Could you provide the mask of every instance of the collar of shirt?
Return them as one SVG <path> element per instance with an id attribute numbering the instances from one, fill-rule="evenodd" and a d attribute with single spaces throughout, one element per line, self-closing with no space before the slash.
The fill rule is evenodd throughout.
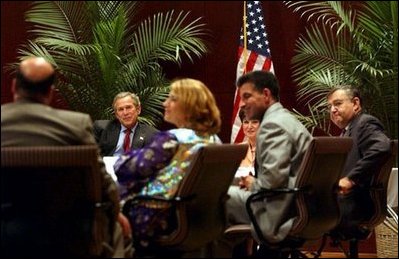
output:
<path id="1" fill-rule="evenodd" d="M 136 122 L 135 127 L 134 125 L 131 129 L 131 137 L 133 136 L 138 124 L 138 122 Z M 121 129 L 120 134 L 123 133 L 124 133 L 124 132 L 127 128 L 123 125 L 121 123 Z"/>
<path id="2" fill-rule="evenodd" d="M 113 155 L 116 156 L 122 155 L 124 153 L 123 150 L 123 143 L 125 134 L 124 132 L 127 128 L 121 124 L 121 129 L 119 134 L 118 141 L 116 145 L 115 150 Z M 138 124 L 138 121 L 133 128 L 131 130 L 130 137 L 131 141 L 133 141 L 133 137 Z"/>

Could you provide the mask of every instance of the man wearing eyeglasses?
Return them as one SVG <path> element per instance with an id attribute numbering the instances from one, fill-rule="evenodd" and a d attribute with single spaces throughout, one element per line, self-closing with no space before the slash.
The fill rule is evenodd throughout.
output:
<path id="1" fill-rule="evenodd" d="M 342 136 L 353 138 L 353 145 L 351 150 L 348 155 L 342 177 L 339 182 L 340 193 L 338 199 L 342 215 L 341 221 L 339 225 L 339 229 L 343 229 L 347 233 L 355 234 L 358 230 L 357 225 L 363 220 L 367 219 L 372 212 L 370 196 L 368 192 L 369 187 L 373 174 L 377 172 L 384 163 L 391 151 L 390 140 L 386 135 L 382 124 L 377 118 L 368 114 L 362 113 L 362 100 L 359 90 L 347 85 L 334 87 L 327 96 L 328 105 L 330 112 L 330 120 L 343 131 Z"/>

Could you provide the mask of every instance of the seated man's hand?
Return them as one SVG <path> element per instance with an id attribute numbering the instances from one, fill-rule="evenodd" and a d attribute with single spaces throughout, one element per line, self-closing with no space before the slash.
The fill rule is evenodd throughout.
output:
<path id="1" fill-rule="evenodd" d="M 130 238 L 132 236 L 132 232 L 130 224 L 127 218 L 121 213 L 118 214 L 118 219 L 117 219 L 119 223 L 120 224 L 122 229 L 123 235 L 126 238 Z"/>
<path id="2" fill-rule="evenodd" d="M 250 175 L 241 177 L 240 182 L 239 180 L 239 185 L 241 189 L 249 190 L 250 189 L 252 185 L 255 180 L 255 178 L 251 173 Z"/>
<path id="3" fill-rule="evenodd" d="M 352 189 L 355 184 L 354 183 L 354 182 L 347 177 L 346 177 L 339 179 L 339 193 L 344 195 L 345 194 L 349 193 Z"/>

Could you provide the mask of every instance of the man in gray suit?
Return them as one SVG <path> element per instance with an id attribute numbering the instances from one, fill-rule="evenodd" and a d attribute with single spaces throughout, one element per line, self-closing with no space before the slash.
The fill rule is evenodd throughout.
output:
<path id="1" fill-rule="evenodd" d="M 1 106 L 1 147 L 18 146 L 54 146 L 77 145 L 96 145 L 92 129 L 92 123 L 89 115 L 77 112 L 55 109 L 49 106 L 54 92 L 54 86 L 55 72 L 53 66 L 43 58 L 39 57 L 31 57 L 21 62 L 16 77 L 13 81 L 12 86 L 12 91 L 15 101 Z M 106 173 L 104 165 L 99 155 L 100 172 L 102 176 L 102 190 L 103 202 L 110 203 L 109 218 L 109 229 L 113 229 L 108 238 L 109 246 L 115 249 L 113 254 L 107 254 L 109 257 L 113 255 L 117 257 L 123 256 L 122 226 L 125 235 L 129 235 L 130 226 L 126 224 L 127 220 L 120 212 L 119 203 L 119 198 L 116 185 L 111 176 Z M 120 242 L 114 242 L 117 238 Z M 122 243 L 122 247 L 116 247 Z M 21 249 L 25 249 L 22 243 Z M 116 224 L 118 220 L 121 224 Z"/>
<path id="2" fill-rule="evenodd" d="M 114 97 L 113 106 L 116 119 L 112 120 L 98 120 L 94 122 L 94 132 L 96 140 L 100 147 L 102 156 L 116 156 L 121 155 L 128 150 L 142 147 L 149 143 L 153 135 L 159 131 L 151 126 L 138 121 L 138 117 L 141 112 L 141 106 L 139 98 L 136 94 L 129 92 L 121 92 Z M 124 148 L 125 138 L 129 142 L 128 146 Z M 127 133 L 130 136 L 126 136 Z"/>
<path id="3" fill-rule="evenodd" d="M 351 150 L 348 154 L 342 177 L 339 182 L 340 192 L 338 199 L 340 205 L 341 215 L 341 221 L 336 230 L 342 234 L 350 236 L 366 236 L 368 232 L 362 233 L 362 229 L 357 226 L 364 220 L 369 219 L 373 212 L 373 208 L 369 190 L 371 179 L 374 173 L 379 171 L 381 167 L 386 161 L 391 152 L 390 139 L 385 135 L 382 123 L 376 118 L 368 114 L 362 113 L 362 99 L 359 90 L 348 85 L 334 87 L 327 96 L 327 100 L 329 105 L 331 121 L 343 131 L 345 136 L 353 138 L 353 145 Z"/>
<path id="4" fill-rule="evenodd" d="M 256 177 L 250 175 L 242 178 L 241 187 L 231 186 L 228 193 L 230 197 L 226 203 L 228 221 L 232 224 L 251 223 L 246 211 L 245 204 L 248 197 L 262 188 L 292 188 L 294 184 L 303 158 L 312 137 L 306 128 L 286 109 L 279 103 L 279 86 L 276 78 L 272 73 L 264 71 L 254 71 L 239 78 L 237 83 L 241 100 L 240 105 L 249 119 L 256 119 L 261 121 L 256 141 L 256 163 L 255 167 Z M 269 199 L 255 203 L 254 212 L 263 234 L 266 240 L 272 243 L 278 242 L 284 239 L 291 229 L 295 215 L 295 207 L 290 196 L 282 199 Z M 259 239 L 253 230 L 254 239 Z"/>

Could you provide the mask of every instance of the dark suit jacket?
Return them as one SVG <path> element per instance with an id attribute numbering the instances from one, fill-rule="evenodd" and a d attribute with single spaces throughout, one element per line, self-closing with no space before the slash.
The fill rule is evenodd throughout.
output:
<path id="1" fill-rule="evenodd" d="M 96 145 L 93 133 L 93 128 L 91 119 L 88 114 L 57 109 L 51 107 L 43 104 L 26 101 L 17 101 L 19 102 L 9 103 L 1 106 L 1 147 L 14 146 L 54 146 L 77 145 Z M 116 185 L 111 176 L 105 170 L 105 166 L 99 154 L 98 159 L 100 166 L 100 172 L 102 176 L 102 194 L 103 202 L 110 203 L 111 213 L 107 213 L 109 222 L 109 227 L 113 230 L 119 210 L 119 196 Z M 107 240 L 111 240 L 111 236 L 109 236 Z"/>
<path id="2" fill-rule="evenodd" d="M 361 113 L 356 117 L 353 120 L 350 124 L 347 135 L 353 139 L 353 145 L 351 150 L 348 155 L 344 170 L 344 176 L 348 176 L 358 187 L 368 187 L 372 176 L 386 161 L 391 152 L 390 139 L 385 135 L 383 126 L 378 119 L 370 115 Z"/>
<path id="3" fill-rule="evenodd" d="M 120 122 L 116 119 L 112 120 L 96 120 L 94 123 L 94 130 L 95 138 L 97 142 L 100 147 L 102 156 L 112 156 L 115 151 L 118 140 L 121 127 Z M 158 132 L 158 130 L 151 126 L 140 122 L 139 121 L 132 140 L 131 149 L 140 148 L 148 144 L 151 140 L 154 134 Z"/>
<path id="4" fill-rule="evenodd" d="M 353 146 L 347 157 L 347 159 L 342 176 L 348 176 L 355 184 L 351 192 L 345 195 L 340 195 L 338 199 L 342 217 L 338 228 L 340 232 L 350 236 L 357 236 L 360 234 L 358 226 L 363 220 L 368 220 L 372 214 L 374 209 L 372 203 L 369 190 L 371 179 L 374 173 L 377 172 L 386 161 L 391 151 L 390 139 L 385 134 L 381 122 L 376 118 L 367 114 L 360 114 L 353 119 L 349 126 L 347 134 L 344 135 L 353 138 Z"/>

